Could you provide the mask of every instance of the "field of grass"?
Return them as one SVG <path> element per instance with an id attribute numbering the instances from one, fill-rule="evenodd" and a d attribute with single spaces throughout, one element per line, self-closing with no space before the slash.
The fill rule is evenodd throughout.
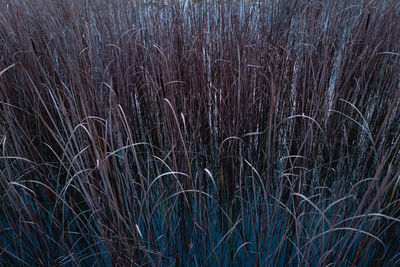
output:
<path id="1" fill-rule="evenodd" d="M 234 1 L 30 0 L 1 0 L 0 5 L 0 265 L 9 266 L 355 266 L 392 266 L 400 264 L 400 5 L 397 0 L 298 0 Z"/>

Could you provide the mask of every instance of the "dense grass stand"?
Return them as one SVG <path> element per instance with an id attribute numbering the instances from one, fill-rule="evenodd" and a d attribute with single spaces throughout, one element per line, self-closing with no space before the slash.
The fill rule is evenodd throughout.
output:
<path id="1" fill-rule="evenodd" d="M 0 8 L 0 265 L 13 266 L 348 266 L 394 266 L 400 264 L 400 5 L 397 0 L 298 0 L 240 1 L 22 0 L 1 0 Z"/>

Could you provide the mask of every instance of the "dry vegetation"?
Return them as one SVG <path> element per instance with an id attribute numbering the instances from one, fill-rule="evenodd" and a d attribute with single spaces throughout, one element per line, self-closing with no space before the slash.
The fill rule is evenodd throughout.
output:
<path id="1" fill-rule="evenodd" d="M 152 4 L 126 0 L 1 0 L 0 6 L 0 264 L 22 266 L 42 265 L 89 266 L 234 266 L 300 266 L 395 265 L 400 263 L 400 42 L 400 3 L 387 0 L 351 0 L 229 1 L 176 1 Z"/>

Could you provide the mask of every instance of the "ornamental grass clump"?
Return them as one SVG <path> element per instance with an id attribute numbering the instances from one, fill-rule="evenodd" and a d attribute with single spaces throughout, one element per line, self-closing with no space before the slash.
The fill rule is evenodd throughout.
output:
<path id="1" fill-rule="evenodd" d="M 47 266 L 277 266 L 373 266 L 377 264 L 392 266 L 400 264 L 400 42 L 400 4 L 392 0 L 348 1 L 207 1 L 5 0 L 0 4 L 0 264 L 24 266 L 40 265 Z"/>

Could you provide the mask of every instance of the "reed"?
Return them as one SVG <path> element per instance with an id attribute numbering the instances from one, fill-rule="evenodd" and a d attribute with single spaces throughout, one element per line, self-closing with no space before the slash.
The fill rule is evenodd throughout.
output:
<path id="1" fill-rule="evenodd" d="M 126 266 L 257 266 L 294 265 L 373 266 L 377 264 L 392 266 L 399 264 L 400 180 L 400 43 L 400 4 L 392 0 L 346 1 L 212 1 L 2 0 L 0 6 L 0 259 L 1 265 Z"/>

